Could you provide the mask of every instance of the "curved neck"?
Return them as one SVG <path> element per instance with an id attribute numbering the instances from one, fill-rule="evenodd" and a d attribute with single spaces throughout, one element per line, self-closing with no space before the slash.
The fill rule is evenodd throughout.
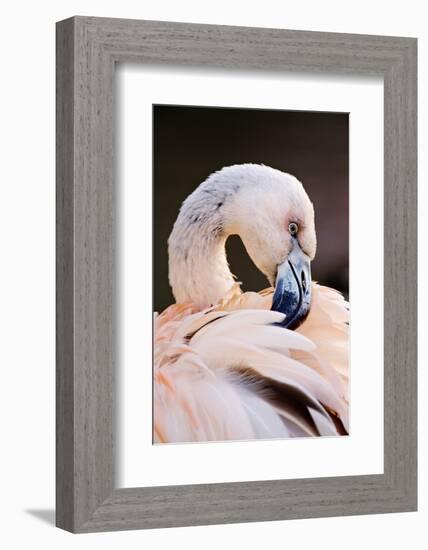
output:
<path id="1" fill-rule="evenodd" d="M 225 244 L 229 234 L 225 233 L 217 217 L 206 217 L 200 213 L 198 221 L 193 218 L 181 219 L 181 223 L 177 223 L 169 239 L 169 280 L 177 303 L 192 303 L 201 308 L 217 304 L 235 284 L 234 279 L 228 265 L 225 248 Z"/>
<path id="2" fill-rule="evenodd" d="M 200 307 L 206 307 L 217 304 L 235 284 L 233 275 L 230 271 L 226 257 L 225 244 L 228 237 L 234 234 L 240 235 L 246 249 L 254 264 L 270 281 L 273 277 L 272 268 L 282 262 L 283 248 L 280 231 L 275 231 L 272 219 L 278 219 L 278 227 L 282 227 L 282 221 L 286 216 L 283 204 L 288 201 L 290 192 L 300 183 L 291 176 L 266 166 L 251 164 L 243 164 L 226 167 L 212 174 L 191 193 L 183 203 L 169 239 L 169 280 L 177 303 L 192 303 Z"/>

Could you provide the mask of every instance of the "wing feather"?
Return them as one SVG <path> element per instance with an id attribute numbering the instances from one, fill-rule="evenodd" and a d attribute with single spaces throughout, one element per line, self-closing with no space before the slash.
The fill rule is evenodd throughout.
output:
<path id="1" fill-rule="evenodd" d="M 154 441 L 161 442 L 206 441 L 232 439 L 239 440 L 259 438 L 335 435 L 346 433 L 348 429 L 348 358 L 349 306 L 337 292 L 314 284 L 312 308 L 306 321 L 295 331 L 272 325 L 283 318 L 282 314 L 270 310 L 272 290 L 241 294 L 235 290 L 216 307 L 198 312 L 191 304 L 172 306 L 154 318 L 155 336 L 154 369 Z"/>

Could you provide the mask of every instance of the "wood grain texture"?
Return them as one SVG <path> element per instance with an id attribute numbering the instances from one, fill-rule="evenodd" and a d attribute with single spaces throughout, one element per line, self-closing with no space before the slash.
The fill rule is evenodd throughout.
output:
<path id="1" fill-rule="evenodd" d="M 73 211 L 74 195 L 73 176 L 74 142 L 73 138 L 74 126 L 73 92 L 74 88 L 74 24 L 62 25 L 61 31 L 57 33 L 56 52 L 58 69 L 56 75 L 57 108 L 56 117 L 56 292 L 56 468 L 56 515 L 57 525 L 69 530 L 73 528 L 73 516 L 74 502 L 73 479 L 74 463 L 73 452 L 74 446 L 73 427 L 74 405 L 74 385 L 73 381 L 74 361 L 73 341 L 74 327 L 73 304 L 74 287 L 73 274 L 74 257 L 73 234 Z"/>
<path id="2" fill-rule="evenodd" d="M 412 511 L 417 507 L 416 393 L 416 39 L 128 20 L 76 17 L 57 24 L 57 525 L 72 532 L 81 532 L 288 519 L 293 518 Z M 215 67 L 249 71 L 335 72 L 359 75 L 374 74 L 383 76 L 385 99 L 385 282 L 385 378 L 384 475 L 124 489 L 114 488 L 115 433 L 114 410 L 115 386 L 115 206 L 113 110 L 115 62 Z"/>

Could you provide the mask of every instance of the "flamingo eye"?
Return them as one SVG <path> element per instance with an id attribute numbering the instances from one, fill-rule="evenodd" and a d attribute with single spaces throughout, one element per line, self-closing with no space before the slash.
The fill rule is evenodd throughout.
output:
<path id="1" fill-rule="evenodd" d="M 297 223 L 293 222 L 291 222 L 288 227 L 289 231 L 292 236 L 294 236 L 298 233 L 299 227 Z"/>

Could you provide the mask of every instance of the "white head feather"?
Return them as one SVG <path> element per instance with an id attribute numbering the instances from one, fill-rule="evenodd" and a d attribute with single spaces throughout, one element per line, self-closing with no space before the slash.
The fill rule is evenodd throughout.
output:
<path id="1" fill-rule="evenodd" d="M 298 240 L 303 251 L 312 259 L 316 250 L 316 239 L 314 223 L 314 209 L 301 183 L 294 176 L 263 165 L 244 164 L 226 167 L 210 175 L 183 203 L 169 239 L 169 280 L 177 303 L 191 302 L 200 307 L 205 307 L 217 303 L 235 283 L 229 268 L 225 252 L 225 242 L 230 235 L 236 234 L 240 236 L 249 255 L 256 266 L 273 285 L 277 266 L 285 261 L 291 249 L 291 238 L 288 228 L 290 222 L 296 222 L 299 226 Z"/>

